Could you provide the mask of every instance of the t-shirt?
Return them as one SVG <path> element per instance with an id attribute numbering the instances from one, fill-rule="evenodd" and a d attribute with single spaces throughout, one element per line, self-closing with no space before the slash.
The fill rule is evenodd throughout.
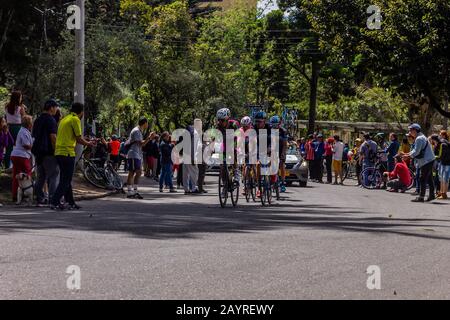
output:
<path id="1" fill-rule="evenodd" d="M 139 143 L 143 141 L 143 135 L 139 127 L 135 127 L 131 132 L 130 135 L 130 148 L 128 154 L 128 159 L 137 159 L 142 160 L 143 158 L 143 153 L 141 143 Z"/>
<path id="2" fill-rule="evenodd" d="M 32 151 L 38 160 L 46 156 L 53 156 L 55 151 L 51 141 L 50 135 L 57 134 L 57 124 L 53 116 L 47 113 L 43 113 L 34 123 L 32 133 L 33 138 L 35 139 Z"/>
<path id="3" fill-rule="evenodd" d="M 110 144 L 111 155 L 114 156 L 115 156 L 119 155 L 119 152 L 121 144 L 120 141 L 116 140 L 117 141 L 111 141 Z"/>
<path id="4" fill-rule="evenodd" d="M 21 118 L 22 120 L 21 112 L 23 108 L 22 106 L 18 106 L 17 108 L 16 106 L 15 112 L 14 114 L 10 114 L 6 109 L 6 120 L 8 124 L 12 124 L 19 125 L 21 124 Z"/>
<path id="5" fill-rule="evenodd" d="M 75 113 L 71 113 L 63 118 L 60 123 L 58 128 L 56 144 L 55 155 L 58 156 L 63 156 L 76 157 L 75 149 L 77 142 L 76 138 L 82 136 L 81 122 L 79 117 Z"/>
<path id="6" fill-rule="evenodd" d="M 343 142 L 339 141 L 337 141 L 333 147 L 333 160 L 340 161 L 344 160 L 343 159 L 344 149 L 345 146 Z"/>
<path id="7" fill-rule="evenodd" d="M 31 158 L 31 151 L 24 148 L 24 146 L 32 146 L 33 142 L 33 137 L 32 139 L 31 132 L 26 128 L 22 127 L 19 132 L 16 141 L 16 143 L 13 150 L 11 154 L 11 156 L 24 158 L 29 159 Z"/>

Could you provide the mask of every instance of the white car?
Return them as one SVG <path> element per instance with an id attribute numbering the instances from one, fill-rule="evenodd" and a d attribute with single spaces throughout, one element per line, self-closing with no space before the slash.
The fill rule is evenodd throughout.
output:
<path id="1" fill-rule="evenodd" d="M 308 173 L 309 171 L 307 162 L 300 154 L 295 147 L 290 147 L 287 152 L 286 159 L 286 182 L 288 186 L 297 181 L 301 187 L 306 187 L 308 180 Z"/>

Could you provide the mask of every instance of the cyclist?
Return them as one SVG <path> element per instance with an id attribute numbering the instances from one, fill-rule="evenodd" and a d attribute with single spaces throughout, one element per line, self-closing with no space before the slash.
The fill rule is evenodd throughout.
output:
<path id="1" fill-rule="evenodd" d="M 280 188 L 282 193 L 286 192 L 286 184 L 285 180 L 286 176 L 286 164 L 285 166 L 286 161 L 287 145 L 288 137 L 287 132 L 281 125 L 281 120 L 279 116 L 275 115 L 276 116 L 271 117 L 270 122 L 271 129 L 279 129 L 279 164 L 281 180 L 281 184 Z"/>
<path id="2" fill-rule="evenodd" d="M 257 174 L 258 180 L 261 175 L 260 156 L 260 145 L 262 133 L 262 130 L 266 130 L 267 146 L 267 150 L 270 153 L 266 156 L 270 156 L 271 144 L 271 128 L 269 124 L 267 122 L 267 116 L 266 112 L 262 111 L 259 112 L 255 114 L 255 129 L 257 137 L 257 157 L 258 161 L 257 170 Z M 260 192 L 258 188 L 257 192 L 257 196 L 260 197 Z"/>
<path id="3" fill-rule="evenodd" d="M 244 140 L 244 150 L 239 150 L 244 152 L 245 158 L 245 164 L 242 171 L 244 178 L 247 174 L 247 169 L 253 164 L 251 163 L 250 162 L 250 152 L 252 151 L 250 145 L 250 139 L 256 139 L 256 135 L 251 137 L 248 133 L 249 130 L 253 129 L 252 123 L 252 119 L 248 116 L 244 116 L 241 120 L 240 125 L 241 123 L 240 134 L 240 138 L 241 136 Z M 245 188 L 242 193 L 245 194 Z M 255 144 L 256 146 L 256 140 L 255 142 L 254 140 Z"/>
<path id="4" fill-rule="evenodd" d="M 226 139 L 227 133 L 226 135 L 227 130 L 234 130 L 236 133 L 239 128 L 239 122 L 235 120 L 231 119 L 231 111 L 227 108 L 223 108 L 218 111 L 216 115 L 217 119 L 217 125 L 216 129 L 220 131 L 222 135 L 223 139 L 222 148 L 224 162 L 225 161 L 227 152 L 226 149 Z M 237 154 L 236 150 L 237 142 L 237 137 L 235 133 L 234 137 L 235 141 L 234 142 L 234 182 L 239 185 L 240 179 L 240 173 L 238 168 L 236 158 L 237 160 Z"/>

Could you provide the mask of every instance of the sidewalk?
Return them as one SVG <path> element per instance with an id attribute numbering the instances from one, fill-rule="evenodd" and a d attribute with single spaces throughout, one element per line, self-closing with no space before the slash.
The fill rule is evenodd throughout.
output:
<path id="1" fill-rule="evenodd" d="M 97 188 L 88 183 L 81 174 L 75 174 L 73 181 L 73 188 L 75 200 L 76 201 L 92 200 L 108 196 L 117 193 L 114 191 L 106 190 Z M 11 200 L 11 176 L 4 174 L 0 176 L 0 203 L 7 205 L 13 205 L 13 202 Z"/>

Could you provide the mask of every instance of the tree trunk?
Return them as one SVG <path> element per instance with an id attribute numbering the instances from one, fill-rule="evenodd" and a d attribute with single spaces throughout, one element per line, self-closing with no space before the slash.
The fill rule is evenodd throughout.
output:
<path id="1" fill-rule="evenodd" d="M 315 126 L 317 111 L 317 95 L 319 75 L 319 65 L 317 61 L 313 59 L 312 66 L 312 71 L 310 81 L 310 93 L 309 112 L 309 116 L 308 133 L 311 134 L 315 131 Z"/>
<path id="2" fill-rule="evenodd" d="M 10 10 L 8 13 L 8 18 L 6 24 L 5 29 L 2 36 L 0 40 L 0 54 L 1 54 L 3 47 L 7 40 L 7 36 L 12 19 L 14 14 L 14 10 Z"/>

